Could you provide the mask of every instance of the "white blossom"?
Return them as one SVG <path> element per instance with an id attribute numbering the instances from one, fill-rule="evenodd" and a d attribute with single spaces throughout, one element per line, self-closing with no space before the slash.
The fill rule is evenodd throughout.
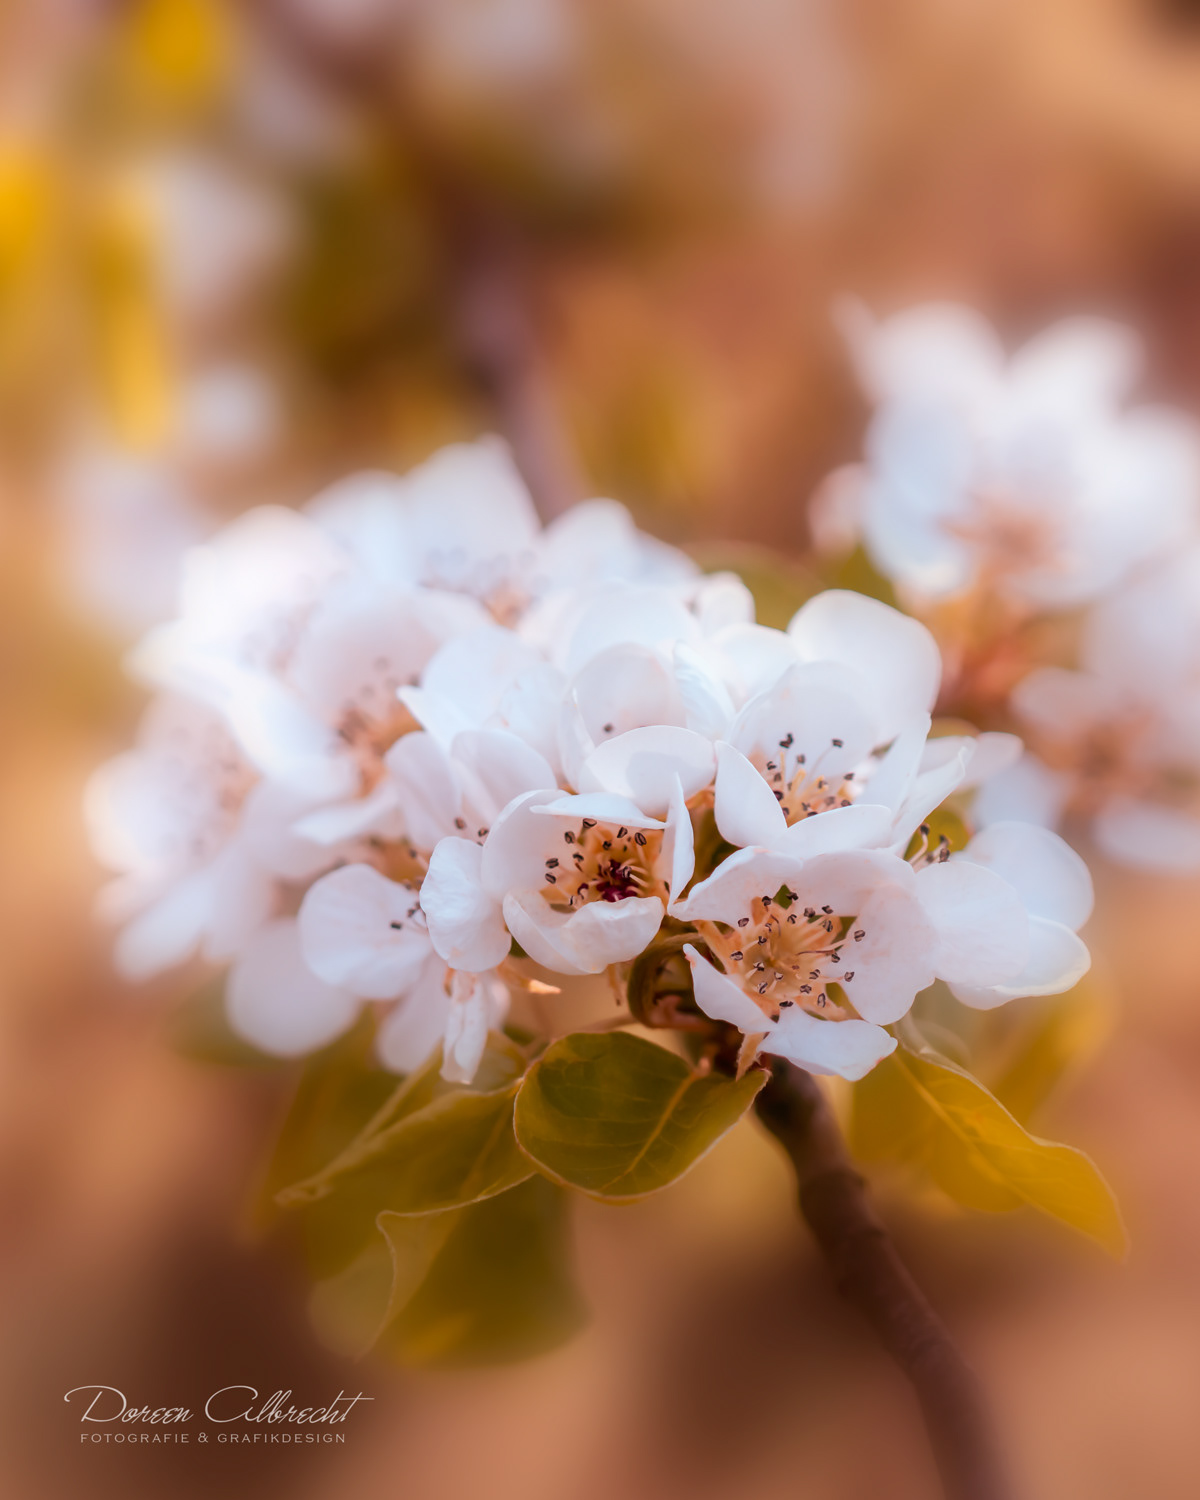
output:
<path id="1" fill-rule="evenodd" d="M 909 309 L 877 324 L 859 307 L 847 319 L 852 347 L 868 396 L 876 403 L 868 434 L 858 503 L 864 540 L 874 564 L 916 601 L 932 601 L 975 588 L 993 591 L 1027 609 L 1060 609 L 1089 601 L 1183 537 L 1194 519 L 1200 456 L 1193 424 L 1168 409 L 1124 405 L 1140 367 L 1140 350 L 1131 331 L 1098 319 L 1075 318 L 1054 325 L 1006 358 L 996 335 L 979 315 L 964 307 L 937 304 Z M 843 522 L 848 498 L 844 477 L 836 493 Z"/>
<path id="2" fill-rule="evenodd" d="M 707 1015 L 739 1027 L 751 1049 L 785 1056 L 809 1071 L 859 1079 L 897 1044 L 885 1027 L 906 1015 L 918 993 L 940 977 L 965 1004 L 987 1009 L 1020 995 L 1053 993 L 1069 988 L 1087 971 L 1089 954 L 1074 932 L 1091 910 L 1091 884 L 1084 864 L 1052 833 L 1018 824 L 997 826 L 955 855 L 919 853 L 911 864 L 892 852 L 859 849 L 833 850 L 806 857 L 753 847 L 734 853 L 691 892 L 676 914 L 695 924 L 711 957 L 688 945 L 697 1004 Z"/>
<path id="3" fill-rule="evenodd" d="M 1113 859 L 1136 868 L 1182 873 L 1200 870 L 1200 588 L 1200 546 L 1193 544 L 1096 605 L 1083 624 L 1079 671 L 1047 666 L 1036 668 L 1012 692 L 1012 707 L 1033 748 L 1017 766 L 985 783 L 975 803 L 975 816 L 983 823 L 1012 818 L 1053 827 L 1069 814 L 1087 821 L 1098 846 Z"/>

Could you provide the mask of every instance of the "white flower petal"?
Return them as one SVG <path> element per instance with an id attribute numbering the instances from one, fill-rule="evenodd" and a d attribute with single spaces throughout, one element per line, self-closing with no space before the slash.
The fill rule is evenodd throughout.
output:
<path id="1" fill-rule="evenodd" d="M 657 873 L 665 882 L 672 897 L 678 900 L 694 873 L 694 830 L 684 797 L 681 784 L 677 781 L 669 811 Z"/>
<path id="2" fill-rule="evenodd" d="M 962 782 L 971 752 L 969 745 L 961 745 L 950 760 L 918 774 L 896 816 L 893 830 L 897 849 L 902 851 L 914 833 L 926 819 Z"/>
<path id="3" fill-rule="evenodd" d="M 734 704 L 727 688 L 709 669 L 700 654 L 685 642 L 676 642 L 672 658 L 676 688 L 682 703 L 686 727 L 710 739 L 715 739 L 727 732 L 734 715 Z"/>
<path id="4" fill-rule="evenodd" d="M 869 892 L 855 911 L 842 914 L 855 916 L 864 937 L 844 947 L 841 971 L 854 973 L 854 980 L 842 980 L 846 995 L 865 1020 L 886 1025 L 901 1018 L 911 1007 L 915 995 L 932 983 L 935 976 L 934 951 L 938 937 L 915 892 L 897 883 L 886 883 Z"/>
<path id="5" fill-rule="evenodd" d="M 974 836 L 960 857 L 993 870 L 1018 892 L 1029 913 L 1078 930 L 1091 914 L 1094 896 L 1091 875 L 1083 859 L 1057 835 L 1047 829 L 1020 822 L 995 822 Z"/>
<path id="6" fill-rule="evenodd" d="M 952 991 L 961 1002 L 975 1009 L 992 1009 L 1014 998 L 1060 993 L 1071 989 L 1089 971 L 1091 960 L 1087 947 L 1079 937 L 1067 927 L 1032 916 L 1029 920 L 1030 947 L 1028 959 L 1023 969 L 1014 979 L 989 987 L 951 984 Z"/>
<path id="7" fill-rule="evenodd" d="M 263 780 L 250 789 L 242 806 L 241 815 L 241 838 L 243 846 L 257 863 L 279 877 L 294 881 L 307 880 L 329 867 L 335 857 L 329 849 L 306 835 L 299 825 L 311 802 L 288 788 Z"/>
<path id="8" fill-rule="evenodd" d="M 779 1022 L 759 1050 L 786 1058 L 808 1072 L 820 1075 L 836 1075 L 853 1082 L 861 1079 L 881 1060 L 896 1049 L 896 1040 L 880 1027 L 861 1020 L 820 1021 L 798 1007 L 791 1007 L 781 1013 Z"/>
<path id="9" fill-rule="evenodd" d="M 402 818 L 396 786 L 389 780 L 384 780 L 368 795 L 351 801 L 334 803 L 300 817 L 294 825 L 294 833 L 309 843 L 321 846 L 327 860 L 330 856 L 330 846 L 375 834 L 386 839 L 397 840 L 404 836 L 406 828 Z M 422 847 L 430 848 L 435 840 L 431 840 Z"/>
<path id="10" fill-rule="evenodd" d="M 318 977 L 361 998 L 377 1000 L 395 999 L 413 984 L 431 953 L 431 945 L 415 887 L 387 879 L 370 865 L 352 864 L 333 871 L 316 882 L 306 893 L 297 918 L 301 947 L 306 962 Z"/>
<path id="11" fill-rule="evenodd" d="M 698 623 L 683 604 L 664 589 L 628 584 L 607 585 L 583 612 L 572 634 L 565 656 L 565 669 L 574 674 L 600 653 L 618 645 L 636 645 L 652 648 L 679 640 L 697 641 L 700 635 Z"/>
<path id="12" fill-rule="evenodd" d="M 482 849 L 475 843 L 454 837 L 442 840 L 433 851 L 420 894 L 421 905 L 426 914 L 430 938 L 436 951 L 454 968 L 477 972 L 495 967 L 506 957 L 512 945 L 497 901 L 485 890 L 481 880 Z"/>
<path id="13" fill-rule="evenodd" d="M 540 815 L 566 818 L 572 821 L 586 819 L 645 829 L 658 829 L 664 826 L 664 820 L 647 816 L 628 797 L 608 792 L 593 792 L 578 794 L 564 794 L 544 801 L 537 799 L 531 803 L 531 810 Z"/>
<path id="14" fill-rule="evenodd" d="M 138 983 L 183 962 L 194 953 L 208 925 L 211 907 L 211 887 L 205 870 L 201 875 L 178 882 L 131 920 L 118 936 L 113 953 L 117 971 L 127 979 Z"/>
<path id="15" fill-rule="evenodd" d="M 856 672 L 831 662 L 810 662 L 791 666 L 770 688 L 745 704 L 729 730 L 728 740 L 746 755 L 782 763 L 785 781 L 790 781 L 801 764 L 832 781 L 855 769 L 871 749 L 890 736 L 879 732 L 876 714 L 868 704 L 870 687 Z"/>
<path id="16" fill-rule="evenodd" d="M 786 819 L 774 793 L 763 777 L 747 758 L 730 744 L 722 742 L 716 746 L 717 762 L 714 808 L 715 821 L 723 839 L 737 847 L 757 845 L 772 846 L 779 844 L 787 830 Z"/>
<path id="17" fill-rule="evenodd" d="M 664 724 L 684 727 L 687 713 L 675 676 L 656 652 L 643 645 L 618 644 L 594 655 L 573 675 L 568 687 L 569 698 L 577 707 L 593 746 L 634 729 Z"/>
<path id="18" fill-rule="evenodd" d="M 937 975 L 950 983 L 989 985 L 1014 978 L 1029 959 L 1029 917 L 1017 891 L 997 874 L 959 856 L 926 867 L 918 873 L 916 883 L 920 899 L 936 931 L 936 942 L 930 945 Z"/>
<path id="19" fill-rule="evenodd" d="M 888 807 L 864 802 L 829 809 L 805 818 L 787 828 L 777 847 L 797 859 L 806 859 L 818 855 L 859 848 L 881 847 L 889 843 L 893 835 L 893 815 Z"/>
<path id="20" fill-rule="evenodd" d="M 796 878 L 799 868 L 798 861 L 790 856 L 758 847 L 748 847 L 730 855 L 711 875 L 695 886 L 674 913 L 684 920 L 715 920 L 731 922 L 748 911 L 752 901 L 766 893 L 774 894 L 784 884 Z"/>
<path id="21" fill-rule="evenodd" d="M 548 860 L 560 856 L 562 851 L 564 826 L 556 817 L 541 815 L 541 808 L 559 806 L 574 799 L 556 798 L 554 794 L 542 791 L 524 794 L 509 804 L 493 824 L 483 848 L 480 870 L 484 889 L 498 902 L 507 892 L 515 888 L 538 889 L 544 884 Z M 566 816 L 587 816 L 566 811 Z"/>
<path id="22" fill-rule="evenodd" d="M 359 1008 L 358 999 L 344 989 L 329 985 L 313 974 L 302 958 L 296 922 L 284 918 L 267 925 L 254 937 L 229 971 L 225 1005 L 230 1025 L 236 1034 L 265 1052 L 282 1056 L 299 1056 L 323 1047 L 352 1025 Z"/>
<path id="23" fill-rule="evenodd" d="M 490 826 L 509 803 L 522 794 L 532 791 L 557 791 L 555 774 L 543 756 L 515 735 L 500 729 L 470 730 L 455 737 L 450 752 L 463 783 L 465 795 L 484 826 Z"/>
<path id="24" fill-rule="evenodd" d="M 456 821 L 462 817 L 462 790 L 447 751 L 435 735 L 422 731 L 403 735 L 385 754 L 384 762 L 406 835 L 418 849 L 432 849 L 442 838 L 453 836 L 456 831 Z"/>
<path id="25" fill-rule="evenodd" d="M 441 647 L 428 663 L 421 680 L 421 692 L 453 706 L 467 721 L 468 726 L 480 726 L 497 710 L 509 686 L 521 674 L 540 667 L 543 662 L 538 653 L 513 632 L 496 625 L 489 625 L 452 640 Z"/>
<path id="26" fill-rule="evenodd" d="M 444 1054 L 441 1076 L 449 1082 L 469 1084 L 473 1081 L 485 1049 L 489 1030 L 500 1024 L 507 1010 L 508 996 L 506 988 L 491 975 L 468 976 L 460 974 L 455 976 L 444 1040 Z"/>
<path id="27" fill-rule="evenodd" d="M 878 715 L 880 742 L 893 738 L 916 713 L 932 710 L 941 678 L 941 660 L 936 643 L 925 626 L 878 601 L 846 591 L 830 589 L 805 603 L 790 623 L 787 631 L 802 660 L 839 662 L 851 668 L 871 686 L 871 705 Z"/>
<path id="28" fill-rule="evenodd" d="M 897 813 L 911 791 L 916 777 L 921 766 L 931 722 L 930 716 L 925 712 L 913 716 L 896 737 L 870 775 L 868 784 L 870 801 L 890 808 Z"/>
<path id="29" fill-rule="evenodd" d="M 664 915 L 663 903 L 656 897 L 626 899 L 618 902 L 591 901 L 571 913 L 554 912 L 537 890 L 516 891 L 505 898 L 503 909 L 507 926 L 526 953 L 537 962 L 557 972 L 581 974 L 602 972 L 610 963 L 625 962 L 637 957 L 655 937 Z"/>
<path id="30" fill-rule="evenodd" d="M 645 813 L 658 818 L 666 817 L 676 779 L 683 784 L 685 797 L 690 798 L 711 783 L 716 765 L 711 741 L 687 729 L 670 726 L 637 728 L 598 745 L 584 762 L 581 791 L 610 791 L 630 798 Z"/>
<path id="31" fill-rule="evenodd" d="M 446 987 L 447 965 L 435 954 L 431 954 L 415 983 L 387 1014 L 380 1026 L 376 1039 L 376 1051 L 382 1063 L 393 1072 L 408 1073 L 421 1066 L 443 1039 L 450 1013 L 451 1003 Z"/>
<path id="32" fill-rule="evenodd" d="M 711 1018 L 732 1024 L 744 1033 L 750 1035 L 773 1030 L 774 1023 L 745 993 L 737 983 L 717 970 L 713 964 L 701 957 L 693 946 L 687 944 L 683 950 L 691 968 L 694 994 L 698 1007 Z"/>

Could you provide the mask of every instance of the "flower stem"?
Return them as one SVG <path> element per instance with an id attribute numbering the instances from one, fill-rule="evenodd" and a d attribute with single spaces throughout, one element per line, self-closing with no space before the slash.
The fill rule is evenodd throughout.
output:
<path id="1" fill-rule="evenodd" d="M 978 1379 L 909 1272 L 870 1203 L 864 1181 L 853 1164 L 822 1089 L 813 1076 L 785 1062 L 775 1060 L 770 1080 L 755 1104 L 761 1121 L 786 1150 L 796 1172 L 800 1208 L 842 1295 L 859 1309 L 911 1384 L 918 1399 L 947 1500 L 1009 1500 L 1011 1493 L 999 1459 Z"/>

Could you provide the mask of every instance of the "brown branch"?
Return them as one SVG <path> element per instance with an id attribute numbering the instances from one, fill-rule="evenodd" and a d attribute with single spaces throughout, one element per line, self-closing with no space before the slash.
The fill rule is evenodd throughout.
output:
<path id="1" fill-rule="evenodd" d="M 543 522 L 553 519 L 583 495 L 581 482 L 553 395 L 537 339 L 526 248 L 513 220 L 426 128 L 405 77 L 403 44 L 383 39 L 347 52 L 310 29 L 301 7 L 290 0 L 257 0 L 250 9 L 270 38 L 316 83 L 351 106 L 367 111 L 403 146 L 424 189 L 439 234 L 448 275 L 451 329 L 465 368 L 487 396 Z"/>
<path id="2" fill-rule="evenodd" d="M 800 1208 L 843 1295 L 858 1308 L 911 1383 L 919 1402 L 947 1500 L 1007 1500 L 1011 1494 L 998 1459 L 979 1381 L 910 1274 L 869 1201 L 863 1179 L 855 1169 L 822 1089 L 811 1075 L 785 1062 L 776 1060 L 769 1083 L 759 1094 L 756 1107 L 761 1121 L 783 1146 L 796 1171 Z"/>

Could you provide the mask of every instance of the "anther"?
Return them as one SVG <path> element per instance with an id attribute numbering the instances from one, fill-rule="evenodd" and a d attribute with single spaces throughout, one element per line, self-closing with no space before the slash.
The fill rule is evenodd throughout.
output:
<path id="1" fill-rule="evenodd" d="M 750 920 L 748 916 L 738 919 L 737 925 L 741 928 L 743 928 L 747 926 Z"/>
<path id="2" fill-rule="evenodd" d="M 640 830 L 635 833 L 634 838 L 635 842 L 640 846 L 645 846 L 647 842 L 645 834 Z"/>

